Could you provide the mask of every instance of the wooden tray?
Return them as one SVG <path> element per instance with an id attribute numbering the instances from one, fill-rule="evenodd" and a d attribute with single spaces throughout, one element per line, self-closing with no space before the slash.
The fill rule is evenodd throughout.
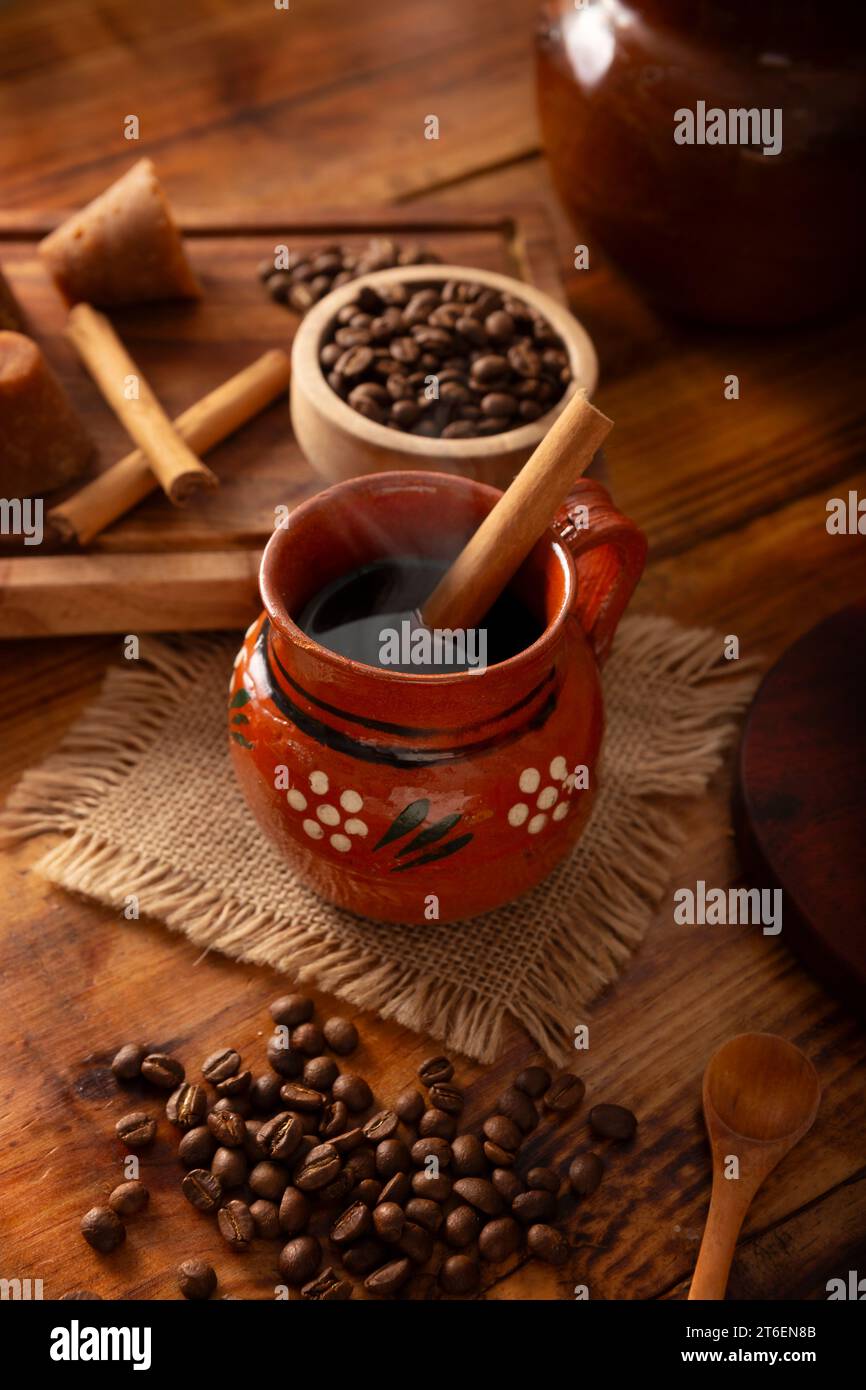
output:
<path id="1" fill-rule="evenodd" d="M 219 490 L 178 511 L 158 491 L 97 538 L 85 552 L 37 550 L 0 558 L 0 637 L 38 636 L 53 633 L 141 632 L 245 627 L 258 610 L 257 575 L 260 553 L 274 525 L 275 507 L 294 504 L 321 486 L 292 438 L 287 400 L 282 400 L 206 456 L 220 480 Z M 529 204 L 514 218 L 416 206 L 410 211 L 369 211 L 362 217 L 336 213 L 288 218 L 285 223 L 222 220 L 211 225 L 202 215 L 181 218 L 190 258 L 206 289 L 202 303 L 145 306 L 113 313 L 113 321 L 169 413 L 173 417 L 272 346 L 289 347 L 297 319 L 268 298 L 257 278 L 256 265 L 282 241 L 294 248 L 330 241 L 360 245 L 377 233 L 425 243 L 447 261 L 499 271 L 527 280 L 564 301 L 552 232 L 543 209 Z M 28 318 L 29 328 L 63 381 L 99 447 L 98 472 L 129 451 L 131 443 L 62 335 L 66 311 L 36 252 L 37 242 L 62 218 L 14 213 L 0 216 L 0 263 Z"/>

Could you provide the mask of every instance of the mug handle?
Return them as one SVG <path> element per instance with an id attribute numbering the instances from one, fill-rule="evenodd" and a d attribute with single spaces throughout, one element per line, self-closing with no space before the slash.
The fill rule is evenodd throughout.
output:
<path id="1" fill-rule="evenodd" d="M 608 654 L 618 624 L 632 596 L 644 568 L 648 547 L 647 538 L 636 524 L 616 509 L 605 487 L 595 479 L 584 477 L 578 480 L 554 520 L 554 531 L 567 546 L 575 562 L 578 583 L 574 613 L 588 638 L 598 662 L 602 663 Z"/>

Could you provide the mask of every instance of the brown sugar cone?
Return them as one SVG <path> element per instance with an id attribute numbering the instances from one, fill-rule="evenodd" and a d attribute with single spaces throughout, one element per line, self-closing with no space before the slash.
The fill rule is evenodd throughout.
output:
<path id="1" fill-rule="evenodd" d="M 151 160 L 141 159 L 111 186 L 79 212 L 71 216 L 40 243 L 39 250 L 59 288 L 70 302 L 83 301 L 102 306 L 114 306 L 153 300 L 200 297 L 200 288 L 186 258 L 182 240 Z"/>
<path id="2" fill-rule="evenodd" d="M 25 316 L 0 268 L 0 330 L 11 330 L 17 332 L 23 332 L 25 328 Z"/>
<path id="3" fill-rule="evenodd" d="M 94 454 L 94 447 L 63 388 L 34 342 L 18 332 L 0 331 L 0 496 L 20 498 L 38 496 L 56 489 L 79 476 Z"/>

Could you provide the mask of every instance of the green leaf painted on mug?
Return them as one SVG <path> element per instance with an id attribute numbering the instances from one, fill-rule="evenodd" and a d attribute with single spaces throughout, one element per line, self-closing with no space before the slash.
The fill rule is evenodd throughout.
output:
<path id="1" fill-rule="evenodd" d="M 425 847 L 440 839 L 458 823 L 461 818 L 461 813 L 451 813 L 421 832 L 408 843 L 397 851 L 397 858 L 405 856 Z"/>
<path id="2" fill-rule="evenodd" d="M 242 688 L 236 692 L 230 703 L 230 709 L 240 708 L 250 701 L 251 697 L 248 691 Z"/>
<path id="3" fill-rule="evenodd" d="M 396 865 L 390 872 L 400 872 L 434 862 L 452 855 L 467 845 L 474 837 L 470 831 L 465 834 L 448 842 L 438 848 L 411 861 Z"/>
<path id="4" fill-rule="evenodd" d="M 250 750 L 254 748 L 254 744 L 248 740 L 239 732 L 232 730 L 231 733 L 231 737 L 239 744 L 246 749 Z"/>
<path id="5" fill-rule="evenodd" d="M 422 798 L 411 803 L 396 817 L 389 828 L 374 847 L 374 852 L 409 833 L 424 821 L 429 811 L 429 801 Z"/>

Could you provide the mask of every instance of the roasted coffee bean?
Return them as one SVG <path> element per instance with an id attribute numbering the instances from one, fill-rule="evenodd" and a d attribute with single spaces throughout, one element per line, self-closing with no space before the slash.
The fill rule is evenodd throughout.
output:
<path id="1" fill-rule="evenodd" d="M 494 1167 L 507 1168 L 513 1166 L 516 1157 L 514 1153 L 491 1141 L 485 1140 L 483 1144 L 483 1151 L 486 1159 L 490 1165 Z"/>
<path id="2" fill-rule="evenodd" d="M 322 1055 L 306 1060 L 303 1071 L 303 1079 L 304 1085 L 324 1092 L 331 1088 L 339 1073 L 336 1063 L 330 1058 Z"/>
<path id="3" fill-rule="evenodd" d="M 125 1227 L 116 1212 L 107 1206 L 97 1206 L 90 1209 L 82 1218 L 80 1228 L 83 1236 L 93 1249 L 103 1254 L 112 1253 L 126 1238 Z"/>
<path id="4" fill-rule="evenodd" d="M 324 1038 L 328 1046 L 339 1055 L 348 1055 L 358 1047 L 358 1034 L 357 1029 L 351 1021 L 341 1017 L 334 1017 L 327 1020 L 323 1027 Z M 384 398 L 383 404 L 387 404 L 387 392 L 381 391 Z"/>
<path id="5" fill-rule="evenodd" d="M 418 1075 L 423 1084 L 430 1087 L 438 1083 L 446 1083 L 452 1079 L 454 1072 L 453 1064 L 447 1057 L 441 1056 L 429 1057 L 418 1067 Z"/>
<path id="6" fill-rule="evenodd" d="M 297 1115 L 283 1111 L 265 1121 L 259 1130 L 257 1137 L 260 1145 L 272 1159 L 283 1160 L 290 1158 L 300 1146 L 302 1135 L 302 1127 Z"/>
<path id="7" fill-rule="evenodd" d="M 379 1180 L 372 1178 L 361 1180 L 352 1190 L 355 1199 L 363 1202 L 372 1208 L 377 1205 L 383 1189 L 383 1185 Z"/>
<path id="8" fill-rule="evenodd" d="M 499 1114 L 494 1114 L 486 1119 L 483 1125 L 483 1133 L 492 1143 L 513 1153 L 519 1148 L 522 1141 L 522 1133 L 516 1124 L 506 1116 Z"/>
<path id="9" fill-rule="evenodd" d="M 375 1151 L 365 1144 L 364 1146 L 351 1151 L 346 1159 L 346 1166 L 353 1175 L 356 1183 L 377 1175 Z"/>
<path id="10" fill-rule="evenodd" d="M 532 1099 L 536 1099 L 543 1095 L 551 1083 L 551 1076 L 547 1069 L 540 1066 L 530 1066 L 521 1071 L 515 1079 L 514 1085 L 519 1090 L 523 1092 Z"/>
<path id="11" fill-rule="evenodd" d="M 622 1141 L 630 1140 L 635 1134 L 637 1127 L 637 1120 L 632 1111 L 618 1105 L 602 1104 L 592 1107 L 588 1117 L 590 1126 L 594 1132 L 601 1137 Z"/>
<path id="12" fill-rule="evenodd" d="M 291 1173 L 296 1173 L 304 1164 L 310 1152 L 317 1147 L 320 1141 L 315 1134 L 302 1134 L 296 1150 L 287 1158 L 280 1159 L 287 1164 Z"/>
<path id="13" fill-rule="evenodd" d="M 194 1169 L 187 1173 L 181 1181 L 182 1192 L 189 1202 L 200 1211 L 211 1212 L 217 1209 L 222 1198 L 223 1190 L 220 1179 L 210 1171 L 203 1169 Z"/>
<path id="14" fill-rule="evenodd" d="M 347 1131 L 348 1111 L 344 1102 L 338 1100 L 324 1106 L 319 1117 L 318 1132 L 322 1138 L 341 1141 L 337 1144 L 339 1152 L 348 1152 L 351 1147 L 356 1147 L 363 1140 L 363 1131 L 357 1128 Z M 354 1135 L 359 1136 L 356 1141 Z"/>
<path id="15" fill-rule="evenodd" d="M 528 1188 L 545 1190 L 551 1192 L 555 1197 L 559 1192 L 561 1183 L 559 1174 L 550 1167 L 536 1166 L 529 1169 L 526 1175 L 526 1181 Z"/>
<path id="16" fill-rule="evenodd" d="M 433 1253 L 433 1238 L 429 1231 L 417 1223 L 407 1221 L 397 1244 L 402 1253 L 408 1257 L 414 1264 L 425 1265 Z"/>
<path id="17" fill-rule="evenodd" d="M 183 1297 L 191 1301 L 203 1301 L 210 1298 L 217 1286 L 217 1276 L 212 1266 L 199 1259 L 188 1259 L 179 1265 L 177 1271 L 178 1285 Z"/>
<path id="18" fill-rule="evenodd" d="M 444 1215 L 441 1205 L 427 1198 L 412 1197 L 406 1204 L 405 1213 L 407 1219 L 433 1234 L 438 1231 L 444 1219 Z"/>
<path id="19" fill-rule="evenodd" d="M 370 1087 L 363 1077 L 349 1073 L 344 1073 L 336 1078 L 332 1089 L 333 1099 L 343 1101 L 351 1113 L 359 1113 L 365 1110 L 372 1104 L 373 1096 Z"/>
<path id="20" fill-rule="evenodd" d="M 354 1275 L 362 1276 L 367 1274 L 388 1259 L 391 1253 L 388 1247 L 374 1237 L 367 1237 L 355 1243 L 341 1252 L 342 1263 L 347 1272 Z"/>
<path id="21" fill-rule="evenodd" d="M 580 1078 L 570 1073 L 563 1073 L 554 1078 L 543 1097 L 543 1104 L 546 1109 L 556 1114 L 565 1114 L 575 1110 L 582 1100 L 585 1093 L 585 1084 Z"/>
<path id="22" fill-rule="evenodd" d="M 250 1211 L 254 1224 L 256 1234 L 262 1239 L 276 1239 L 281 1235 L 278 1208 L 274 1201 L 262 1198 L 258 1198 L 250 1204 Z"/>
<path id="23" fill-rule="evenodd" d="M 210 1113 L 220 1114 L 230 1112 L 245 1121 L 251 1113 L 252 1108 L 248 1097 L 244 1096 L 222 1097 L 213 1104 Z"/>
<path id="24" fill-rule="evenodd" d="M 394 1109 L 400 1120 L 409 1125 L 414 1125 L 421 1117 L 426 1107 L 423 1097 L 419 1091 L 410 1088 L 400 1093 L 394 1104 Z"/>
<path id="25" fill-rule="evenodd" d="M 588 1152 L 573 1159 L 569 1167 L 568 1173 L 569 1183 L 575 1196 L 581 1197 L 591 1195 L 600 1185 L 604 1172 L 604 1165 L 601 1159 L 593 1152 Z"/>
<path id="26" fill-rule="evenodd" d="M 237 1099 L 246 1096 L 250 1091 L 252 1080 L 252 1074 L 249 1069 L 245 1069 L 215 1084 L 215 1089 L 221 1097 Z"/>
<path id="27" fill-rule="evenodd" d="M 115 1129 L 116 1135 L 129 1149 L 138 1150 L 145 1148 L 152 1144 L 156 1136 L 157 1128 L 156 1121 L 144 1112 L 131 1112 L 116 1122 Z"/>
<path id="28" fill-rule="evenodd" d="M 462 1111 L 464 1106 L 464 1096 L 462 1090 L 455 1086 L 445 1083 L 436 1083 L 430 1088 L 429 1099 L 431 1107 L 455 1116 L 459 1115 Z"/>
<path id="29" fill-rule="evenodd" d="M 309 1301 L 348 1301 L 352 1295 L 352 1286 L 347 1280 L 340 1278 L 332 1267 L 328 1267 L 314 1279 L 304 1285 L 301 1289 L 301 1297 Z"/>
<path id="30" fill-rule="evenodd" d="M 396 1294 L 408 1280 L 412 1271 L 411 1262 L 406 1257 L 388 1262 L 366 1278 L 364 1282 L 365 1289 L 373 1296 L 390 1297 Z"/>
<path id="31" fill-rule="evenodd" d="M 524 1190 L 522 1182 L 512 1168 L 494 1168 L 490 1175 L 491 1182 L 505 1203 L 510 1206 L 513 1202 Z"/>
<path id="32" fill-rule="evenodd" d="M 303 1113 L 313 1113 L 321 1110 L 323 1105 L 323 1098 L 320 1092 L 310 1087 L 304 1086 L 296 1082 L 287 1082 L 281 1087 L 280 1094 L 283 1102 L 288 1110 Z"/>
<path id="33" fill-rule="evenodd" d="M 220 1208 L 218 1212 L 217 1222 L 220 1233 L 228 1245 L 236 1251 L 242 1252 L 248 1249 L 255 1234 L 255 1225 L 249 1208 L 246 1203 L 237 1199 L 233 1199 Z"/>
<path id="34" fill-rule="evenodd" d="M 370 1118 L 363 1127 L 363 1133 L 368 1140 L 375 1144 L 391 1138 L 396 1132 L 399 1122 L 398 1117 L 394 1111 L 388 1110 L 382 1110 Z"/>
<path id="35" fill-rule="evenodd" d="M 556 1198 L 551 1192 L 545 1189 L 530 1189 L 515 1197 L 511 1204 L 512 1214 L 525 1225 L 530 1225 L 536 1222 L 547 1222 L 554 1218 L 556 1211 Z"/>
<path id="36" fill-rule="evenodd" d="M 295 1176 L 295 1186 L 304 1192 L 315 1191 L 324 1187 L 335 1179 L 340 1171 L 341 1165 L 340 1156 L 330 1143 L 325 1143 L 316 1147 L 309 1153 L 303 1166 Z"/>
<path id="37" fill-rule="evenodd" d="M 207 1112 L 207 1095 L 203 1087 L 185 1082 L 172 1093 L 166 1104 L 166 1116 L 170 1122 L 185 1130 L 190 1130 L 201 1124 Z"/>
<path id="38" fill-rule="evenodd" d="M 375 1154 L 376 1172 L 381 1179 L 386 1180 L 392 1177 L 398 1172 L 409 1172 L 412 1163 L 408 1149 L 401 1139 L 385 1139 L 377 1145 Z"/>
<path id="39" fill-rule="evenodd" d="M 219 1145 L 225 1147 L 239 1147 L 244 1144 L 246 1137 L 245 1121 L 239 1113 L 231 1109 L 220 1110 L 213 1108 L 207 1118 L 207 1124 L 211 1133 Z"/>
<path id="40" fill-rule="evenodd" d="M 171 1055 L 162 1053 L 150 1053 L 143 1058 L 141 1065 L 141 1075 L 150 1083 L 166 1090 L 175 1090 L 185 1078 L 185 1072 L 182 1063 Z"/>
<path id="41" fill-rule="evenodd" d="M 245 1121 L 246 1136 L 243 1147 L 246 1156 L 253 1164 L 265 1161 L 269 1155 L 261 1143 L 259 1137 L 264 1121 L 255 1119 Z"/>
<path id="42" fill-rule="evenodd" d="M 534 1104 L 524 1092 L 514 1087 L 509 1087 L 500 1097 L 497 1103 L 497 1111 L 513 1121 L 524 1134 L 529 1132 L 538 1124 L 538 1115 Z"/>
<path id="43" fill-rule="evenodd" d="M 373 1217 L 369 1207 L 361 1201 L 354 1201 L 337 1219 L 330 1229 L 330 1238 L 335 1244 L 340 1245 L 348 1244 L 371 1232 L 373 1228 Z"/>
<path id="44" fill-rule="evenodd" d="M 290 1046 L 281 1033 L 277 1032 L 272 1035 L 267 1045 L 267 1055 L 268 1061 L 274 1071 L 284 1078 L 293 1079 L 301 1075 L 304 1063 L 304 1057 Z"/>
<path id="45" fill-rule="evenodd" d="M 288 1184 L 288 1174 L 283 1166 L 268 1159 L 255 1165 L 249 1175 L 249 1186 L 257 1196 L 273 1202 L 279 1202 Z"/>
<path id="46" fill-rule="evenodd" d="M 406 1221 L 406 1216 L 402 1208 L 395 1202 L 386 1201 L 378 1203 L 373 1212 L 372 1218 L 377 1236 L 387 1244 L 392 1244 L 397 1242 L 402 1234 Z"/>
<path id="47" fill-rule="evenodd" d="M 239 1148 L 218 1147 L 215 1152 L 211 1162 L 211 1171 L 220 1181 L 224 1189 L 237 1188 L 246 1182 L 249 1172 L 249 1161 L 244 1151 Z"/>
<path id="48" fill-rule="evenodd" d="M 527 1246 L 531 1254 L 544 1262 L 554 1266 L 562 1266 L 568 1260 L 569 1252 L 568 1241 L 561 1231 L 554 1227 L 546 1224 L 533 1224 L 527 1232 Z"/>
<path id="49" fill-rule="evenodd" d="M 476 1291 L 480 1284 L 480 1269 L 478 1263 L 467 1255 L 451 1255 L 444 1261 L 439 1273 L 439 1283 L 444 1292 L 454 1295 L 467 1295 Z"/>
<path id="50" fill-rule="evenodd" d="M 478 1246 L 480 1256 L 487 1261 L 496 1262 L 505 1260 L 520 1247 L 523 1232 L 517 1221 L 511 1216 L 502 1216 L 487 1222 L 480 1233 Z"/>
<path id="51" fill-rule="evenodd" d="M 306 1022 L 312 1018 L 314 1007 L 313 1000 L 307 996 L 300 994 L 291 994 L 280 997 L 272 1002 L 268 1009 L 275 1024 L 287 1026 L 291 1028 Z"/>
<path id="52" fill-rule="evenodd" d="M 413 1174 L 411 1181 L 412 1191 L 416 1196 L 439 1202 L 444 1201 L 450 1196 L 452 1189 L 452 1180 L 447 1174 L 430 1172 L 423 1170 Z"/>
<path id="53" fill-rule="evenodd" d="M 305 1230 L 310 1217 L 310 1205 L 303 1193 L 291 1186 L 286 1188 L 282 1196 L 279 1207 L 279 1223 L 282 1230 L 289 1235 L 297 1235 Z"/>
<path id="54" fill-rule="evenodd" d="M 284 1280 L 291 1285 L 301 1285 L 306 1283 L 318 1272 L 322 1258 L 322 1252 L 318 1239 L 309 1235 L 300 1235 L 289 1241 L 280 1252 L 279 1261 L 279 1270 Z"/>
<path id="55" fill-rule="evenodd" d="M 465 1248 L 472 1244 L 478 1236 L 482 1227 L 482 1218 L 476 1210 L 467 1204 L 463 1204 L 452 1209 L 445 1217 L 443 1232 L 444 1238 L 448 1245 L 461 1249 Z"/>
<path id="56" fill-rule="evenodd" d="M 119 1185 L 113 1189 L 108 1198 L 108 1204 L 112 1211 L 121 1217 L 128 1217 L 137 1213 L 145 1207 L 149 1200 L 149 1192 L 145 1185 L 139 1180 L 130 1180 Z"/>
<path id="57" fill-rule="evenodd" d="M 497 1216 L 501 1214 L 503 1206 L 502 1198 L 489 1180 L 477 1177 L 459 1178 L 454 1184 L 454 1193 L 488 1217 Z"/>
<path id="58" fill-rule="evenodd" d="M 209 1165 L 216 1149 L 216 1142 L 206 1125 L 200 1125 L 190 1130 L 182 1136 L 178 1149 L 178 1157 L 187 1168 L 194 1168 L 205 1167 Z"/>
<path id="59" fill-rule="evenodd" d="M 446 1168 L 450 1166 L 452 1161 L 452 1146 L 447 1140 L 434 1136 L 419 1139 L 411 1146 L 410 1155 L 413 1162 L 417 1167 L 423 1167 L 431 1156 L 435 1158 L 440 1168 Z M 454 1141 L 455 1145 L 459 1142 L 459 1138 Z"/>
<path id="60" fill-rule="evenodd" d="M 423 1114 L 419 1122 L 418 1129 L 419 1137 L 439 1137 L 450 1141 L 456 1136 L 457 1122 L 455 1117 L 442 1110 L 435 1108 L 428 1108 Z"/>
<path id="61" fill-rule="evenodd" d="M 210 1054 L 202 1064 L 201 1071 L 206 1080 L 215 1084 L 235 1075 L 240 1068 L 241 1058 L 239 1053 L 233 1048 L 221 1048 Z"/>
<path id="62" fill-rule="evenodd" d="M 393 1202 L 402 1206 L 410 1197 L 412 1190 L 412 1181 L 407 1172 L 398 1172 L 383 1186 L 378 1203 Z"/>
<path id="63" fill-rule="evenodd" d="M 132 1080 L 140 1077 L 142 1062 L 147 1052 L 144 1046 L 133 1043 L 128 1043 L 121 1047 L 114 1057 L 110 1068 L 118 1080 Z"/>
<path id="64" fill-rule="evenodd" d="M 486 1172 L 487 1166 L 481 1142 L 474 1134 L 460 1134 L 451 1143 L 451 1163 L 454 1174 L 459 1177 L 481 1176 Z"/>
<path id="65" fill-rule="evenodd" d="M 315 1057 L 322 1053 L 324 1046 L 324 1035 L 318 1025 L 312 1022 L 306 1022 L 291 1030 L 290 1041 L 292 1050 L 299 1053 L 305 1058 Z"/>

